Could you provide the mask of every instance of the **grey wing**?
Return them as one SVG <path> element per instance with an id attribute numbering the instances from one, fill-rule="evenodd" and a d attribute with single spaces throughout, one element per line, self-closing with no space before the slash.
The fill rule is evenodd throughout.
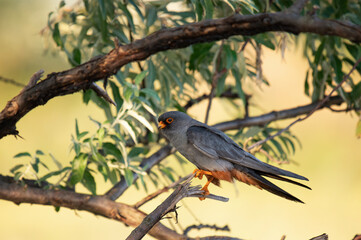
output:
<path id="1" fill-rule="evenodd" d="M 245 151 L 231 139 L 225 134 L 217 129 L 204 125 L 196 126 L 191 126 L 187 131 L 187 137 L 189 142 L 197 149 L 204 154 L 211 158 L 219 158 L 227 160 L 232 163 L 263 172 L 277 175 L 281 175 L 295 178 L 305 180 L 309 180 L 302 176 L 273 166 L 263 162 L 258 159 L 251 154 Z"/>

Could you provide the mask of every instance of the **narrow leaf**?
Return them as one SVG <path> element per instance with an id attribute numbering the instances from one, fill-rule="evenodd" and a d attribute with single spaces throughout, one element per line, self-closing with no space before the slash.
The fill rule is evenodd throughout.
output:
<path id="1" fill-rule="evenodd" d="M 128 114 L 137 120 L 141 123 L 152 132 L 154 132 L 154 130 L 152 126 L 150 124 L 144 117 L 140 115 L 136 112 L 131 110 L 131 111 L 128 112 Z"/>
<path id="2" fill-rule="evenodd" d="M 14 158 L 18 158 L 26 156 L 31 157 L 31 154 L 27 152 L 23 152 L 16 154 L 14 157 Z"/>
<path id="3" fill-rule="evenodd" d="M 81 154 L 75 158 L 74 159 L 72 163 L 72 173 L 70 181 L 71 184 L 74 185 L 82 180 L 87 163 L 87 155 L 83 154 Z"/>

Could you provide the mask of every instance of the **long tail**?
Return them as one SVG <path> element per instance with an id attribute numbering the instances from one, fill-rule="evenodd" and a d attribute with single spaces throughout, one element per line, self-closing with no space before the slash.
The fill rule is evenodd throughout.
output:
<path id="1" fill-rule="evenodd" d="M 304 203 L 304 202 L 292 195 L 282 189 L 274 184 L 263 177 L 264 176 L 291 183 L 308 189 L 312 189 L 305 185 L 289 179 L 270 173 L 254 170 L 237 165 L 236 164 L 235 171 L 231 175 L 238 180 L 246 183 L 250 185 L 253 185 L 261 189 L 263 189 L 281 197 L 297 202 Z"/>

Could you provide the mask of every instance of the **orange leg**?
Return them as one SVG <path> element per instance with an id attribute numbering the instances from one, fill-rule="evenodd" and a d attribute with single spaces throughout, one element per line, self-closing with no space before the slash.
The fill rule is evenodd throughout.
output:
<path id="1" fill-rule="evenodd" d="M 213 181 L 214 177 L 213 177 L 211 172 L 209 171 L 197 169 L 196 169 L 192 172 L 196 175 L 194 177 L 201 179 L 203 178 L 203 175 L 209 175 L 207 183 L 200 189 L 204 191 L 203 195 L 209 195 L 210 193 L 208 189 L 209 184 Z M 205 200 L 205 197 L 201 197 L 198 199 L 202 200 Z"/>
<path id="2" fill-rule="evenodd" d="M 194 178 L 195 177 L 201 179 L 203 178 L 203 175 L 207 175 L 212 176 L 212 173 L 209 171 L 197 169 L 196 168 L 193 172 L 193 174 L 195 174 Z"/>

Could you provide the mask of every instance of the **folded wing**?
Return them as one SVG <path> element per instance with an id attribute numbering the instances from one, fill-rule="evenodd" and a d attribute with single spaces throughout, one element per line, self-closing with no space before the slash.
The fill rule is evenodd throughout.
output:
<path id="1" fill-rule="evenodd" d="M 273 175 L 280 175 L 294 178 L 304 180 L 308 180 L 308 179 L 300 175 L 273 166 L 263 162 L 258 159 L 251 154 L 245 151 L 237 144 L 230 138 L 225 134 L 217 129 L 206 125 L 198 125 L 196 126 L 191 126 L 187 131 L 188 142 L 192 144 L 201 152 L 211 158 L 219 158 L 227 160 L 232 163 L 238 165 L 262 172 L 262 175 L 275 178 Z M 281 180 L 283 179 L 277 178 Z"/>

